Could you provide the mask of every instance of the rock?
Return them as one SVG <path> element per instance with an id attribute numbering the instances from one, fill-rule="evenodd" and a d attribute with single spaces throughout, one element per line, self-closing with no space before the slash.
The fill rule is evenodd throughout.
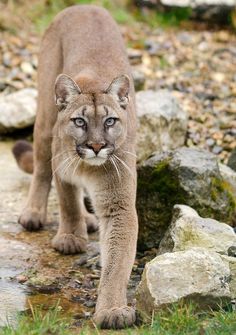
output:
<path id="1" fill-rule="evenodd" d="M 219 306 L 230 302 L 231 296 L 229 284 L 230 278 L 230 271 L 229 264 L 221 258 L 219 254 L 210 251 L 204 248 L 194 248 L 188 250 L 171 253 L 166 253 L 155 258 L 150 262 L 146 264 L 142 279 L 137 289 L 136 296 L 137 302 L 136 306 L 139 313 L 145 317 L 152 316 L 153 311 L 161 309 L 181 300 L 186 301 L 190 300 L 204 310 L 211 308 L 219 308 Z"/>
<path id="2" fill-rule="evenodd" d="M 28 279 L 28 277 L 24 275 L 18 275 L 16 278 L 17 282 L 20 283 L 25 283 Z"/>
<path id="3" fill-rule="evenodd" d="M 142 61 L 142 51 L 138 49 L 136 49 L 128 48 L 127 51 L 130 63 L 133 65 L 140 64 Z"/>
<path id="4" fill-rule="evenodd" d="M 175 5 L 182 7 L 191 7 L 204 6 L 219 5 L 231 6 L 231 7 L 235 6 L 236 3 L 235 0 L 161 0 L 161 4 L 162 3 L 165 5 L 173 6 L 171 5 L 177 6 Z"/>
<path id="5" fill-rule="evenodd" d="M 145 79 L 145 74 L 141 71 L 136 69 L 135 68 L 132 72 L 134 83 L 135 88 L 136 92 L 144 89 Z"/>
<path id="6" fill-rule="evenodd" d="M 232 224 L 235 219 L 235 211 L 236 205 L 234 196 L 230 185 L 222 179 L 216 157 L 208 151 L 198 149 L 182 147 L 178 149 L 161 154 L 156 153 L 150 158 L 138 166 L 137 207 L 139 219 L 139 231 L 138 246 L 139 250 L 145 250 L 158 245 L 171 222 L 172 210 L 175 204 L 182 204 L 187 205 L 193 208 L 203 217 L 209 217 L 228 224 Z"/>
<path id="7" fill-rule="evenodd" d="M 160 244 L 158 254 L 162 254 L 166 252 L 171 252 L 187 250 L 193 247 L 203 247 L 221 254 L 228 255 L 228 250 L 236 247 L 236 236 L 232 227 L 223 223 L 217 221 L 213 219 L 205 218 L 200 217 L 194 209 L 184 205 L 174 205 L 172 222 Z"/>
<path id="8" fill-rule="evenodd" d="M 219 166 L 220 172 L 224 180 L 228 182 L 232 189 L 232 191 L 236 198 L 236 173 L 233 169 L 226 165 L 220 163 Z"/>
<path id="9" fill-rule="evenodd" d="M 23 89 L 15 93 L 7 95 L 0 96 L 0 134 L 11 132 L 15 130 L 25 128 L 34 124 L 36 113 L 36 103 L 37 91 L 34 89 L 27 88 L 29 89 Z"/>
<path id="10" fill-rule="evenodd" d="M 153 91 L 149 90 L 147 91 L 141 91 L 136 94 L 136 99 L 138 119 L 139 125 L 137 139 L 137 151 L 138 159 L 141 160 L 146 159 L 154 151 L 162 151 L 174 149 L 184 144 L 187 128 L 187 124 L 188 118 L 186 113 L 179 106 L 176 100 L 169 92 L 164 90 L 158 91 Z"/>
<path id="11" fill-rule="evenodd" d="M 223 261 L 227 262 L 228 265 L 229 263 L 230 273 L 230 278 L 229 285 L 232 299 L 236 299 L 236 259 L 235 257 L 231 257 L 223 255 L 221 257 Z"/>
<path id="12" fill-rule="evenodd" d="M 217 145 L 213 147 L 212 152 L 217 155 L 222 152 L 223 148 L 220 146 Z"/>
<path id="13" fill-rule="evenodd" d="M 228 164 L 227 165 L 232 169 L 235 171 L 236 171 L 236 149 L 234 150 L 233 150 L 228 160 Z"/>
<path id="14" fill-rule="evenodd" d="M 32 63 L 26 62 L 22 62 L 21 65 L 21 69 L 24 73 L 28 75 L 32 75 L 34 73 L 34 69 L 32 65 L 30 64 Z"/>
<path id="15" fill-rule="evenodd" d="M 30 288 L 34 291 L 45 294 L 49 294 L 57 292 L 61 289 L 61 287 L 58 281 L 58 278 L 52 278 L 49 276 L 45 276 L 41 274 L 37 274 L 39 275 L 34 276 L 29 279 L 27 283 Z"/>
<path id="16" fill-rule="evenodd" d="M 228 252 L 228 256 L 235 257 L 236 257 L 236 246 L 231 246 L 230 248 L 229 246 Z"/>
<path id="17" fill-rule="evenodd" d="M 136 5 L 140 7 L 141 6 L 152 8 L 155 8 L 157 11 L 169 13 L 172 9 L 175 14 L 176 9 L 183 8 L 183 16 L 184 14 L 188 17 L 194 19 L 218 22 L 219 23 L 228 23 L 227 19 L 229 15 L 234 9 L 236 4 L 235 0 L 135 0 Z"/>

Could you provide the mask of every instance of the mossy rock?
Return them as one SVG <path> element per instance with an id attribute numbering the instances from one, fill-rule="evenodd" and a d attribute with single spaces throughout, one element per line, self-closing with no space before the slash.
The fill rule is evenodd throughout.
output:
<path id="1" fill-rule="evenodd" d="M 141 165 L 138 168 L 137 208 L 139 219 L 139 229 L 138 250 L 144 250 L 153 247 L 157 247 L 160 241 L 171 222 L 172 211 L 174 204 L 184 204 L 193 208 L 203 217 L 209 217 L 231 225 L 235 217 L 236 201 L 234 197 L 229 184 L 223 180 L 220 174 L 218 164 L 215 156 L 204 150 L 187 148 L 183 147 L 171 152 L 160 154 L 155 154 Z"/>

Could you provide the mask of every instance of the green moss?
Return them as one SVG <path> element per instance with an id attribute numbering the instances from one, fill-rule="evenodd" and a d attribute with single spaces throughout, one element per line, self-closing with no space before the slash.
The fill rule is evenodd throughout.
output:
<path id="1" fill-rule="evenodd" d="M 226 219 L 225 214 L 222 218 L 219 212 L 219 219 L 232 224 L 236 211 L 236 200 L 233 194 L 233 192 L 232 188 L 229 183 L 222 179 L 220 179 L 215 177 L 211 178 L 211 199 L 217 202 L 218 197 L 225 198 L 225 201 L 228 205 L 228 209 L 227 207 L 228 213 L 227 217 Z"/>
<path id="2" fill-rule="evenodd" d="M 169 166 L 169 158 L 159 163 L 154 167 L 141 167 L 138 172 L 137 203 L 137 209 L 140 223 L 140 228 L 138 246 L 140 250 L 149 248 L 158 245 L 164 233 L 171 221 L 173 206 L 178 203 L 183 204 L 187 202 L 186 198 L 187 194 L 179 184 L 179 180 L 173 171 L 172 172 Z M 155 235 L 155 241 L 152 240 Z"/>

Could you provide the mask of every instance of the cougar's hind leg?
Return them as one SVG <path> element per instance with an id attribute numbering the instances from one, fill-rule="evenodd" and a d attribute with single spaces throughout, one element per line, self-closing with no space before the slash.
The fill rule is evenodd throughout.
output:
<path id="1" fill-rule="evenodd" d="M 27 203 L 19 219 L 19 223 L 27 230 L 37 230 L 41 228 L 43 224 L 46 220 L 47 202 L 48 196 L 50 190 L 52 174 L 51 169 L 51 138 L 49 134 L 45 136 L 41 130 L 44 125 L 42 121 L 38 120 L 40 121 L 36 121 L 34 135 L 35 140 L 34 147 L 34 167 L 33 176 L 30 187 Z"/>
<path id="2" fill-rule="evenodd" d="M 56 35 L 56 27 L 52 26 L 47 31 L 43 39 L 40 52 L 38 74 L 38 87 L 39 91 L 38 100 L 38 106 L 36 120 L 34 130 L 34 170 L 26 205 L 19 219 L 19 223 L 28 230 L 39 230 L 46 221 L 47 203 L 48 197 L 51 185 L 52 174 L 51 165 L 51 154 L 52 130 L 56 120 L 57 113 L 54 101 L 54 86 L 57 75 L 61 72 L 62 64 L 59 40 Z M 49 40 L 53 39 L 54 43 L 54 48 L 48 48 Z"/>

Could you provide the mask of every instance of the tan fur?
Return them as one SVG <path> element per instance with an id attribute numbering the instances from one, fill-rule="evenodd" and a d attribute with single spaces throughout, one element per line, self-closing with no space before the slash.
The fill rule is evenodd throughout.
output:
<path id="1" fill-rule="evenodd" d="M 131 80 L 131 73 L 123 42 L 117 25 L 104 9 L 94 6 L 74 6 L 63 11 L 56 17 L 44 36 L 40 50 L 38 84 L 39 90 L 38 109 L 34 132 L 34 172 L 27 203 L 19 221 L 26 229 L 32 230 L 39 229 L 46 220 L 47 201 L 53 171 L 60 204 L 60 223 L 58 231 L 53 240 L 53 247 L 63 253 L 74 253 L 86 250 L 87 235 L 86 222 L 93 221 L 94 217 L 86 211 L 83 201 L 83 189 L 86 188 L 89 193 L 99 221 L 100 231 L 102 270 L 94 321 L 103 328 L 121 328 L 132 325 L 135 321 L 135 311 L 127 305 L 126 290 L 135 256 L 138 227 L 135 205 L 136 191 L 136 170 L 135 147 L 136 122 L 133 84 Z M 85 118 L 88 126 L 75 126 L 74 119 Z M 108 117 L 119 119 L 112 127 L 105 126 Z M 54 94 L 57 98 L 55 107 Z M 67 74 L 58 76 L 61 73 Z"/>

